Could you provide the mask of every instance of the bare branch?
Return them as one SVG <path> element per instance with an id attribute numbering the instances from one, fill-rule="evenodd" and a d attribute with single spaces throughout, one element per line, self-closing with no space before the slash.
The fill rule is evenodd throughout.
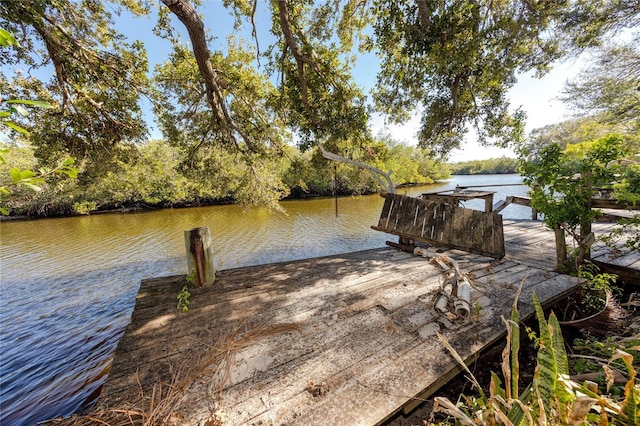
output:
<path id="1" fill-rule="evenodd" d="M 322 154 L 323 157 L 329 160 L 348 164 L 368 170 L 376 179 L 386 192 L 392 193 L 396 193 L 395 185 L 393 183 L 390 176 L 394 172 L 390 171 L 386 173 L 380 169 L 365 163 L 347 158 L 338 154 L 327 151 L 321 143 L 317 141 L 316 145 Z M 384 178 L 384 181 L 381 179 Z"/>
<path id="2" fill-rule="evenodd" d="M 253 0 L 252 10 L 250 20 L 251 20 L 252 28 L 252 37 L 254 38 L 256 45 L 256 58 L 258 66 L 260 66 L 260 49 L 255 20 L 255 15 L 257 7 L 257 0 Z"/>

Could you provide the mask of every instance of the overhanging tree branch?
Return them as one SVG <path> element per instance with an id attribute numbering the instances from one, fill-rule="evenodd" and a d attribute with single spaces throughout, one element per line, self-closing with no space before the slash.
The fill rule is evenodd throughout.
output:
<path id="1" fill-rule="evenodd" d="M 234 134 L 238 134 L 250 150 L 254 152 L 258 150 L 255 145 L 236 124 L 231 116 L 225 103 L 222 89 L 226 85 L 218 74 L 213 68 L 207 44 L 204 24 L 192 6 L 186 0 L 161 0 L 178 18 L 185 26 L 189 35 L 197 65 L 205 84 L 207 99 L 213 113 L 213 117 L 222 130 L 226 133 L 228 138 L 239 150 L 243 151 Z"/>
<path id="2" fill-rule="evenodd" d="M 287 5 L 286 0 L 277 0 L 279 21 L 284 36 L 285 44 L 285 48 L 291 52 L 296 62 L 301 93 L 302 103 L 305 111 L 312 125 L 315 129 L 316 139 L 315 143 L 324 158 L 333 161 L 349 164 L 370 171 L 386 192 L 395 193 L 395 186 L 390 178 L 392 171 L 386 172 L 380 169 L 365 163 L 347 158 L 343 156 L 326 150 L 326 149 L 317 137 L 318 132 L 322 126 L 318 117 L 314 112 L 309 98 L 307 69 L 307 65 L 315 72 L 326 80 L 333 81 L 332 76 L 326 76 L 321 70 L 319 65 L 315 59 L 319 56 L 311 48 L 311 58 L 305 54 L 295 39 L 289 12 Z"/>

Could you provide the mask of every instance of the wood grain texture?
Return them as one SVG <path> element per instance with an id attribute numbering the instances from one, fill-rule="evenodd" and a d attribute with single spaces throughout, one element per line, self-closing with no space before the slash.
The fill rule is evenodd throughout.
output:
<path id="1" fill-rule="evenodd" d="M 410 239 L 427 243 L 439 245 L 497 258 L 501 258 L 505 256 L 502 222 L 502 216 L 496 213 L 487 213 L 475 210 L 458 207 L 452 204 L 432 201 L 395 194 L 383 194 L 385 201 L 377 227 L 372 225 L 372 229 Z"/>

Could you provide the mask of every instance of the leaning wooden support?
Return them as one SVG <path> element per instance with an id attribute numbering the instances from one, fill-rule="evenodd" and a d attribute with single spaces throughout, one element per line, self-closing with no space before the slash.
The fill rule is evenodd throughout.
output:
<path id="1" fill-rule="evenodd" d="M 213 252 L 209 228 L 205 227 L 200 227 L 184 231 L 188 268 L 188 276 L 192 283 L 197 287 L 212 285 L 215 280 L 215 270 L 213 262 Z"/>

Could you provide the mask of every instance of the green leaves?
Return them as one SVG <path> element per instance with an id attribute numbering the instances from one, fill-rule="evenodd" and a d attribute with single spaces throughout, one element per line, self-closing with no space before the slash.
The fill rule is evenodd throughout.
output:
<path id="1" fill-rule="evenodd" d="M 374 28 L 376 42 L 373 47 L 381 58 L 381 68 L 374 98 L 377 108 L 390 115 L 391 120 L 406 121 L 408 111 L 425 106 L 418 137 L 421 144 L 446 157 L 450 151 L 460 146 L 463 137 L 469 128 L 475 129 L 481 142 L 495 142 L 503 146 L 518 142 L 522 139 L 524 115 L 517 110 L 512 112 L 506 95 L 509 88 L 515 84 L 517 73 L 533 70 L 544 73 L 548 64 L 557 58 L 558 41 L 551 35 L 554 21 L 565 9 L 564 3 L 549 7 L 546 2 L 526 3 L 518 1 L 492 2 L 470 2 L 462 0 L 443 2 L 428 1 L 414 2 L 398 2 L 391 0 L 377 0 L 375 4 L 375 18 Z"/>
<path id="2" fill-rule="evenodd" d="M 522 151 L 521 156 L 521 171 L 524 182 L 530 187 L 531 205 L 544 215 L 543 221 L 551 229 L 564 229 L 579 243 L 587 235 L 579 235 L 578 230 L 587 229 L 589 224 L 597 217 L 598 211 L 591 208 L 591 199 L 598 195 L 600 191 L 614 188 L 612 182 L 619 181 L 618 187 L 628 181 L 624 178 L 633 174 L 634 166 L 626 166 L 623 160 L 629 153 L 629 137 L 621 134 L 610 134 L 603 137 L 574 144 L 568 144 L 564 150 L 555 142 L 533 152 Z M 580 254 L 575 253 L 575 259 L 569 258 L 559 267 L 576 268 L 575 263 L 581 263 Z"/>
<path id="3" fill-rule="evenodd" d="M 188 312 L 189 308 L 189 302 L 191 294 L 189 291 L 187 286 L 183 286 L 183 287 L 177 296 L 177 310 L 184 313 Z M 196 271 L 191 271 L 189 275 L 186 278 L 187 282 L 192 283 L 193 279 L 194 279 L 193 275 Z"/>
<path id="4" fill-rule="evenodd" d="M 28 114 L 26 110 L 20 106 L 24 105 L 32 107 L 43 108 L 47 109 L 48 108 L 54 108 L 54 105 L 49 102 L 36 100 L 28 100 L 12 99 L 5 101 L 7 104 L 14 105 L 16 109 L 20 108 L 22 110 L 24 115 Z"/>
<path id="5" fill-rule="evenodd" d="M 1 99 L 0 103 L 6 104 L 5 109 L 0 111 L 0 124 L 2 124 L 21 134 L 28 136 L 30 135 L 29 131 L 16 123 L 12 117 L 15 114 L 25 117 L 29 115 L 29 112 L 25 106 L 39 108 L 54 108 L 54 105 L 48 102 L 35 100 L 29 100 L 11 99 L 5 101 Z"/>
<path id="6" fill-rule="evenodd" d="M 19 44 L 12 34 L 5 30 L 0 28 L 0 47 L 17 47 L 20 45 Z"/>
<path id="7" fill-rule="evenodd" d="M 76 178 L 79 172 L 78 168 L 74 166 L 76 161 L 73 158 L 69 157 L 61 161 L 55 168 L 41 168 L 36 172 L 29 169 L 22 169 L 18 167 L 12 167 L 9 171 L 10 185 L 0 186 L 0 201 L 11 194 L 10 187 L 17 187 L 21 186 L 35 192 L 41 192 L 48 179 L 53 175 L 63 175 L 69 178 Z M 5 156 L 9 151 L 7 148 L 0 150 L 0 163 L 6 164 Z M 8 216 L 9 212 L 7 208 L 0 206 L 0 214 Z"/>
<path id="8" fill-rule="evenodd" d="M 514 303 L 510 321 L 504 320 L 508 331 L 507 344 L 503 353 L 503 370 L 505 381 L 504 387 L 499 376 L 492 372 L 488 398 L 482 391 L 480 399 L 461 395 L 457 405 L 445 398 L 436 397 L 433 410 L 443 412 L 454 418 L 456 423 L 447 420 L 444 424 L 498 424 L 513 425 L 564 424 L 572 426 L 580 426 L 586 424 L 602 424 L 637 425 L 640 405 L 640 385 L 636 383 L 636 373 L 633 363 L 633 355 L 618 349 L 611 358 L 608 364 L 621 359 L 627 370 L 628 381 L 625 387 L 623 400 L 617 400 L 608 395 L 599 395 L 597 386 L 593 387 L 587 382 L 580 384 L 570 378 L 565 344 L 557 318 L 552 312 L 546 321 L 544 312 L 536 295 L 532 295 L 540 332 L 537 362 L 533 383 L 519 395 L 517 391 L 509 392 L 509 376 L 517 389 L 518 378 L 517 369 L 509 369 L 509 358 L 517 357 L 518 346 L 513 343 L 520 341 L 513 332 L 518 326 L 519 316 L 516 307 L 520 289 Z M 449 344 L 441 338 L 444 344 L 454 357 L 468 372 L 475 384 L 475 380 L 461 358 Z M 607 365 L 605 371 L 612 382 L 611 368 Z"/>
<path id="9" fill-rule="evenodd" d="M 24 170 L 22 171 L 16 167 L 15 167 L 13 168 L 12 168 L 10 173 L 11 175 L 11 179 L 14 184 L 20 183 L 21 181 L 25 181 L 30 179 L 37 175 L 33 172 L 29 170 Z"/>
<path id="10" fill-rule="evenodd" d="M 17 99 L 2 102 L 2 109 L 11 113 L 11 117 L 4 115 L 2 122 L 15 138 L 29 138 L 40 160 L 50 163 L 63 156 L 71 155 L 85 161 L 85 167 L 94 175 L 105 170 L 115 156 L 123 154 L 118 148 L 125 144 L 141 141 L 146 135 L 146 126 L 139 101 L 142 94 L 148 94 L 146 53 L 140 43 L 129 43 L 115 30 L 112 15 L 125 7 L 139 14 L 146 12 L 147 4 L 136 0 L 109 2 L 82 2 L 82 13 L 76 13 L 80 3 L 69 0 L 49 2 L 3 2 L 0 11 L 0 25 L 13 34 L 20 34 L 21 47 L 3 52 L 3 65 L 7 70 L 2 83 L 9 87 L 8 94 Z M 34 114 L 37 119 L 26 119 L 27 112 Z M 20 69 L 30 69 L 26 76 Z"/>
<path id="11" fill-rule="evenodd" d="M 549 315 L 549 322 L 545 321 L 544 313 L 537 297 L 534 292 L 533 299 L 539 326 L 539 349 L 537 355 L 537 364 L 534 376 L 533 385 L 539 400 L 548 416 L 552 415 L 552 410 L 559 408 L 559 416 L 566 422 L 566 410 L 563 406 L 571 400 L 571 396 L 567 391 L 561 378 L 568 377 L 568 362 L 564 346 L 564 341 L 557 318 L 553 312 Z M 556 402 L 559 402 L 559 407 L 556 407 Z"/>

